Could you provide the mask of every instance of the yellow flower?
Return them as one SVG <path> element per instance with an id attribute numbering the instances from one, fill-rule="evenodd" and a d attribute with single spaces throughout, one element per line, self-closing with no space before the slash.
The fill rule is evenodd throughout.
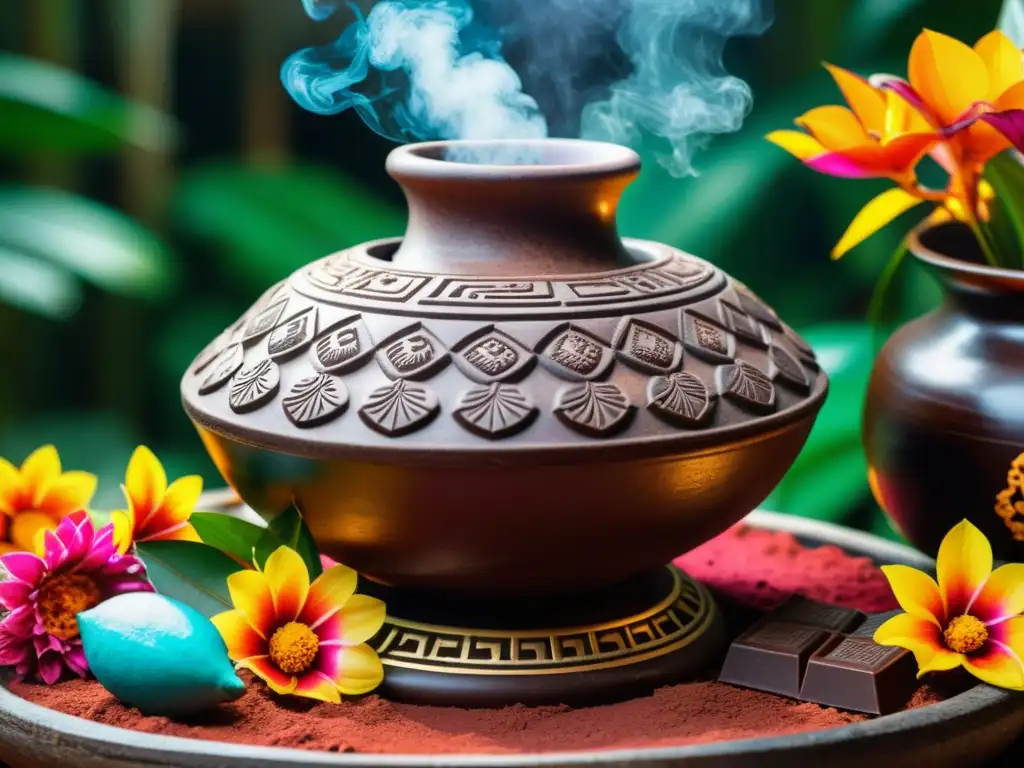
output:
<path id="1" fill-rule="evenodd" d="M 993 557 L 990 543 L 973 524 L 965 519 L 951 530 L 942 541 L 937 559 L 937 582 L 925 573 L 903 565 L 884 566 L 883 570 L 900 605 L 906 613 L 891 618 L 876 631 L 873 639 L 881 645 L 898 646 L 912 651 L 919 666 L 919 677 L 925 673 L 949 670 L 962 666 L 975 677 L 992 685 L 1015 690 L 1024 690 L 1024 589 L 1024 564 L 1007 564 L 993 571 Z"/>
<path id="2" fill-rule="evenodd" d="M 201 541 L 193 526 L 188 522 L 202 492 L 202 478 L 194 475 L 180 478 L 168 487 L 166 474 L 160 462 L 146 446 L 139 446 L 131 457 L 122 489 L 127 501 L 127 509 L 113 512 L 111 518 L 114 528 L 115 543 L 120 553 L 124 554 L 135 541 L 172 540 Z"/>
<path id="3" fill-rule="evenodd" d="M 48 445 L 38 449 L 27 457 L 19 469 L 0 457 L 0 555 L 15 551 L 35 551 L 37 542 L 46 530 L 54 530 L 63 519 L 72 513 L 87 508 L 96 489 L 97 479 L 94 475 L 79 471 L 63 472 L 58 452 L 54 446 Z"/>
<path id="4" fill-rule="evenodd" d="M 310 584 L 308 570 L 301 557 L 292 549 L 282 546 L 267 558 L 264 570 L 241 571 L 228 577 L 228 586 L 234 609 L 211 618 L 227 645 L 230 658 L 265 681 L 275 693 L 296 695 L 340 704 L 340 695 L 359 695 L 373 690 L 383 681 L 383 667 L 376 653 L 366 642 L 380 630 L 385 618 L 385 604 L 374 598 L 355 594 L 357 572 L 343 565 L 332 566 Z"/>

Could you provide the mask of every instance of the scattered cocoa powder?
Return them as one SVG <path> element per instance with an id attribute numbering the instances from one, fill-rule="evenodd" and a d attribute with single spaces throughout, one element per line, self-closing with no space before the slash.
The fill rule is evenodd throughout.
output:
<path id="1" fill-rule="evenodd" d="M 581 709 L 515 706 L 499 710 L 469 710 L 396 704 L 373 695 L 339 706 L 274 695 L 259 681 L 248 677 L 245 697 L 192 722 L 175 722 L 165 718 L 147 717 L 120 704 L 95 681 L 73 681 L 50 687 L 27 683 L 12 685 L 13 692 L 38 704 L 100 723 L 151 733 L 256 745 L 282 746 L 316 750 L 401 754 L 504 753 L 678 745 L 777 735 L 835 727 L 863 720 L 868 717 L 704 680 L 662 688 L 650 696 L 612 705 Z M 738 603 L 767 609 L 797 592 L 819 600 L 851 606 L 868 612 L 886 610 L 895 605 L 884 577 L 868 559 L 849 556 L 837 547 L 805 548 L 790 535 L 737 527 L 679 559 L 680 566 Z M 941 699 L 941 695 L 927 686 L 919 690 L 907 708 L 925 706 Z"/>

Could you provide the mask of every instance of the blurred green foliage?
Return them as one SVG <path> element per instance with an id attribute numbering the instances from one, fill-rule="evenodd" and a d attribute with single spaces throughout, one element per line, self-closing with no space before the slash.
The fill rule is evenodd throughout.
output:
<path id="1" fill-rule="evenodd" d="M 310 41 L 297 0 L 287 23 L 260 23 L 273 14 L 266 4 L 184 0 L 169 43 L 152 49 L 173 52 L 171 116 L 120 95 L 104 84 L 124 79 L 101 57 L 87 57 L 78 73 L 24 55 L 30 13 L 15 14 L 0 35 L 10 53 L 0 56 L 0 163 L 14 181 L 0 189 L 0 348 L 7 376 L 0 377 L 0 454 L 19 460 L 39 443 L 55 441 L 68 465 L 101 474 L 100 507 L 119 504 L 118 484 L 131 450 L 141 440 L 153 446 L 172 474 L 200 471 L 212 487 L 221 483 L 177 403 L 180 374 L 203 345 L 239 315 L 267 286 L 313 258 L 364 240 L 400 233 L 405 218 L 400 195 L 381 169 L 389 146 L 348 114 L 333 119 L 307 115 L 285 101 L 244 111 L 238 100 L 247 88 L 266 91 L 284 52 Z M 903 74 L 911 43 L 923 26 L 972 42 L 997 24 L 1000 0 L 775 0 L 775 25 L 761 38 L 735 40 L 727 53 L 729 67 L 752 84 L 756 105 L 740 132 L 714 139 L 697 157 L 698 178 L 673 179 L 653 160 L 625 196 L 619 215 L 623 234 L 668 242 L 709 259 L 747 283 L 805 335 L 831 377 L 831 394 L 802 456 L 765 506 L 891 534 L 868 493 L 860 441 L 861 408 L 873 357 L 886 329 L 931 309 L 939 299 L 936 285 L 908 258 L 894 275 L 882 331 L 864 323 L 875 282 L 914 215 L 907 216 L 836 263 L 827 254 L 859 207 L 885 186 L 877 181 L 851 182 L 815 175 L 762 137 L 813 106 L 842 102 L 821 61 L 828 60 L 864 74 L 881 71 Z M 159 212 L 143 225 L 117 209 L 133 210 L 132 193 L 119 188 L 118 173 L 142 156 L 160 157 L 171 169 L 162 179 Z M 72 170 L 60 185 L 34 183 L 34 163 L 55 158 Z M 98 29 L 119 28 L 127 20 L 101 18 L 93 10 L 71 34 L 80 46 Z M 1005 24 L 1024 30 L 1024 13 L 1014 0 L 1004 14 Z M 266 158 L 245 144 L 276 144 Z"/>

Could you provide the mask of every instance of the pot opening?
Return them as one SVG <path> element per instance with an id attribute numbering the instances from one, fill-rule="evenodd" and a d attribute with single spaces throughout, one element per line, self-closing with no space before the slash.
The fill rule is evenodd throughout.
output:
<path id="1" fill-rule="evenodd" d="M 393 259 L 401 244 L 401 239 L 387 242 L 376 243 L 366 248 L 366 254 L 373 260 L 390 263 Z M 624 247 L 625 252 L 629 254 L 628 266 L 655 261 L 660 258 L 660 254 L 633 244 Z"/>
<path id="2" fill-rule="evenodd" d="M 388 159 L 389 170 L 405 176 L 481 178 L 492 177 L 549 177 L 553 176 L 633 174 L 640 168 L 640 158 L 633 150 L 616 144 L 572 139 L 514 139 L 510 140 L 458 140 L 421 143 L 400 147 L 392 152 Z"/>

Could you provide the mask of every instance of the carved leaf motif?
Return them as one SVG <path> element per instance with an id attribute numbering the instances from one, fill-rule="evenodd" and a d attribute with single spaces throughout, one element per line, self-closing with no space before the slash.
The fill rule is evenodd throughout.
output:
<path id="1" fill-rule="evenodd" d="M 733 365 L 720 368 L 717 373 L 720 391 L 727 396 L 749 409 L 761 412 L 769 412 L 775 409 L 775 389 L 770 379 L 754 366 L 742 361 L 738 361 Z"/>
<path id="2" fill-rule="evenodd" d="M 809 390 L 809 380 L 803 368 L 797 360 L 784 349 L 774 344 L 771 349 L 771 355 L 775 370 L 773 378 L 778 379 L 801 391 L 805 392 Z"/>
<path id="3" fill-rule="evenodd" d="M 580 385 L 563 389 L 555 410 L 556 415 L 568 426 L 584 434 L 597 437 L 608 436 L 625 428 L 631 420 L 634 410 L 625 394 L 615 384 L 586 382 Z"/>
<path id="4" fill-rule="evenodd" d="M 507 437 L 524 429 L 533 421 L 537 414 L 537 410 L 531 400 L 514 385 L 496 383 L 494 384 L 475 387 L 464 394 L 455 415 L 456 419 L 467 429 L 484 437 L 495 439 Z"/>
<path id="5" fill-rule="evenodd" d="M 252 366 L 238 372 L 232 382 L 229 393 L 229 405 L 235 412 L 242 413 L 254 410 L 269 402 L 277 393 L 280 381 L 279 369 L 276 364 L 269 360 L 264 359 Z"/>
<path id="6" fill-rule="evenodd" d="M 705 421 L 711 410 L 712 399 L 703 383 L 691 373 L 683 372 L 661 377 L 655 377 L 650 380 L 648 395 L 650 409 L 668 422 L 685 426 L 698 426 Z"/>
<path id="7" fill-rule="evenodd" d="M 243 364 L 244 356 L 241 344 L 233 344 L 222 351 L 211 366 L 210 371 L 201 384 L 198 391 L 200 395 L 205 395 L 220 389 Z"/>
<path id="8" fill-rule="evenodd" d="M 282 402 L 282 406 L 287 416 L 299 427 L 308 428 L 324 424 L 340 415 L 348 405 L 349 399 L 347 389 L 337 377 L 326 374 L 319 375 L 302 379 L 293 386 Z"/>
<path id="9" fill-rule="evenodd" d="M 398 379 L 390 385 L 378 388 L 372 393 L 360 410 L 360 416 L 368 426 L 381 433 L 393 437 L 401 436 L 427 425 L 437 414 L 440 405 L 435 395 L 425 387 L 411 383 L 403 379 Z"/>

